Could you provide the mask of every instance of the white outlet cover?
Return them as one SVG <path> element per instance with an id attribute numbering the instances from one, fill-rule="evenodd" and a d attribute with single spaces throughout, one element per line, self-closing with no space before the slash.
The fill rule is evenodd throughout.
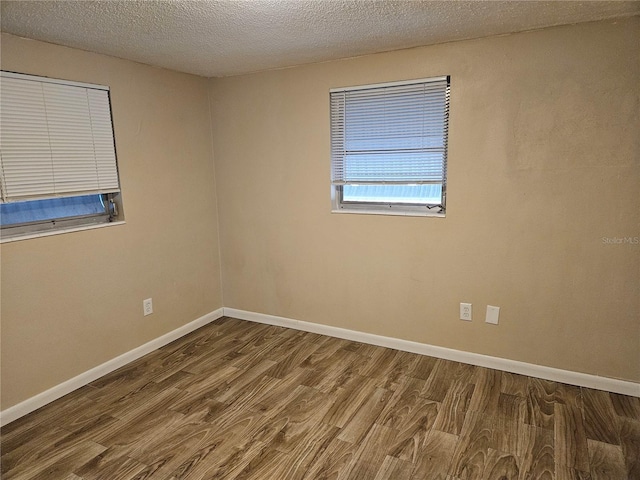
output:
<path id="1" fill-rule="evenodd" d="M 486 323 L 498 325 L 500 307 L 495 306 L 487 305 L 486 316 Z"/>
<path id="2" fill-rule="evenodd" d="M 460 303 L 460 320 L 471 321 L 472 321 L 472 304 L 470 303 Z"/>
<path id="3" fill-rule="evenodd" d="M 153 308 L 152 299 L 150 298 L 148 299 L 143 300 L 143 311 L 144 317 L 153 313 Z"/>

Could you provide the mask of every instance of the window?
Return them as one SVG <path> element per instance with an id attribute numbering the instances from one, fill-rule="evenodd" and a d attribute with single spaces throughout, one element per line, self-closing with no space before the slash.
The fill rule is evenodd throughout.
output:
<path id="1" fill-rule="evenodd" d="M 349 212 L 444 216 L 446 194 L 447 141 L 450 80 L 448 76 L 432 79 L 336 89 L 330 90 L 331 124 L 332 195 L 334 212 Z"/>
<path id="2" fill-rule="evenodd" d="M 108 87 L 52 79 L 2 71 L 0 79 L 0 224 L 2 240 L 103 224 L 122 219 L 120 193 Z"/>

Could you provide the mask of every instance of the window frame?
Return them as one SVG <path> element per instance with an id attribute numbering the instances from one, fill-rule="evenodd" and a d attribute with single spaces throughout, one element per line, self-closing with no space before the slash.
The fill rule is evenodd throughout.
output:
<path id="1" fill-rule="evenodd" d="M 90 127 L 93 132 L 94 122 L 107 122 L 107 129 L 100 130 L 102 137 L 92 137 L 94 142 L 104 142 L 105 138 L 111 141 L 112 147 L 108 152 L 113 155 L 111 165 L 114 170 L 115 186 L 91 191 L 71 190 L 65 193 L 31 194 L 24 196 L 15 196 L 3 190 L 3 203 L 8 204 L 15 202 L 33 202 L 41 200 L 81 197 L 88 195 L 100 195 L 104 206 L 104 212 L 81 215 L 70 215 L 41 220 L 37 220 L 4 225 L 0 225 L 0 243 L 103 227 L 113 225 L 124 224 L 121 190 L 111 101 L 110 88 L 106 86 L 1 70 L 1 74 L 3 78 L 15 79 L 82 89 L 106 92 L 102 100 L 104 106 L 102 112 L 97 117 L 89 105 L 89 117 Z M 36 117 L 47 124 L 53 120 L 47 119 L 46 112 L 44 117 Z M 96 157 L 94 161 L 97 169 L 104 163 Z M 0 161 L 0 173 L 4 178 L 3 163 Z M 96 152 L 98 143 L 94 143 L 94 149 Z M 49 136 L 49 142 L 54 141 L 53 137 Z M 110 138 L 106 136 L 110 129 Z M 52 157 L 52 169 L 55 163 Z M 88 99 L 91 94 L 87 93 Z M 108 109 L 108 119 L 106 114 Z"/>
<path id="2" fill-rule="evenodd" d="M 332 105 L 330 103 L 331 129 L 331 144 L 332 152 L 331 156 L 332 174 L 331 191 L 332 213 L 344 213 L 411 216 L 424 216 L 444 218 L 446 214 L 447 182 L 448 130 L 450 100 L 450 87 L 451 83 L 450 75 L 444 76 L 375 84 L 363 85 L 330 89 L 330 99 L 332 94 L 350 91 L 362 91 L 374 89 L 382 89 L 387 87 L 406 86 L 446 81 L 445 92 L 445 102 L 443 112 L 443 151 L 441 193 L 441 204 L 377 201 L 350 201 L 344 199 L 344 185 L 335 183 L 333 178 L 334 158 L 333 152 L 334 140 L 334 122 L 333 117 L 335 113 Z M 408 181 L 403 183 L 389 182 L 389 184 L 414 185 L 415 183 Z M 340 135 L 345 136 L 344 127 Z M 384 185 L 386 183 L 382 182 L 378 184 Z"/>

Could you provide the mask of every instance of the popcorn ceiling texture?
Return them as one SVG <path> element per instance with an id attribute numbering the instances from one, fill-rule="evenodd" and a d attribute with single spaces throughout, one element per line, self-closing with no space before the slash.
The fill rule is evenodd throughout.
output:
<path id="1" fill-rule="evenodd" d="M 208 77 L 233 75 L 443 42 L 501 34 L 558 25 L 640 14 L 640 2 L 616 1 L 575 2 L 561 1 L 493 1 L 355 0 L 232 0 L 186 1 L 113 0 L 107 1 L 8 1 L 1 1 L 1 27 L 4 32 Z"/>

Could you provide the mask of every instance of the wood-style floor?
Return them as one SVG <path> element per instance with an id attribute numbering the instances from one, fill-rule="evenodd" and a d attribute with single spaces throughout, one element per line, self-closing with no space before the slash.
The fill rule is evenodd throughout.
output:
<path id="1" fill-rule="evenodd" d="M 621 480 L 640 479 L 640 399 L 593 390 L 282 328 L 223 318 L 118 370 L 2 428 L 2 479 L 122 480 L 127 479 L 361 479 L 365 480 L 562 479 Z"/>

